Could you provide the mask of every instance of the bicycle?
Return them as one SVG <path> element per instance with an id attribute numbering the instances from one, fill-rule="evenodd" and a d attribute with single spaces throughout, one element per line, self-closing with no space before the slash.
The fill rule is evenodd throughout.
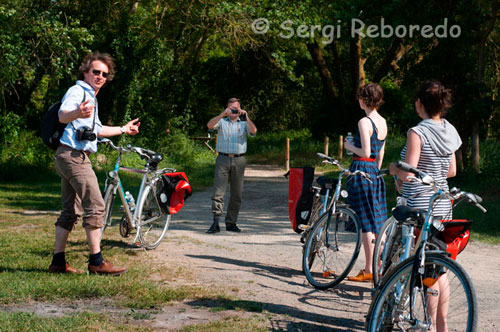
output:
<path id="1" fill-rule="evenodd" d="M 381 277 L 387 273 L 399 263 L 411 256 L 414 252 L 415 248 L 415 234 L 423 224 L 425 220 L 425 211 L 421 211 L 410 208 L 406 206 L 406 200 L 402 197 L 398 197 L 396 207 L 393 209 L 392 216 L 386 220 L 379 233 L 375 241 L 374 251 L 372 265 L 373 277 L 374 290 L 380 286 Z M 459 193 L 458 188 L 453 188 L 449 191 L 455 198 L 453 201 L 453 208 L 467 199 L 467 193 L 463 192 Z M 441 220 L 441 222 L 449 222 L 453 223 L 456 220 Z M 419 194 L 414 194 L 407 199 L 410 199 L 417 196 Z"/>
<path id="2" fill-rule="evenodd" d="M 430 186 L 434 192 L 430 199 L 427 211 L 420 211 L 408 208 L 405 213 L 407 218 L 411 217 L 416 212 L 420 212 L 424 219 L 414 255 L 400 263 L 383 277 L 380 287 L 376 290 L 366 318 L 365 325 L 368 331 L 392 331 L 396 329 L 402 331 L 423 331 L 432 330 L 435 324 L 438 330 L 463 331 L 475 331 L 477 323 L 477 301 L 473 285 L 465 270 L 456 261 L 449 258 L 447 252 L 440 250 L 432 250 L 427 246 L 432 227 L 436 227 L 442 230 L 439 220 L 433 219 L 431 213 L 435 202 L 439 199 L 462 199 L 475 205 L 484 212 L 487 210 L 479 204 L 483 201 L 478 195 L 457 190 L 453 193 L 439 187 L 430 176 L 406 163 L 399 162 L 398 167 L 415 175 L 411 179 Z M 442 310 L 437 310 L 438 302 Z"/>
<path id="3" fill-rule="evenodd" d="M 169 168 L 158 169 L 158 165 L 163 159 L 163 155 L 144 148 L 128 146 L 124 147 L 114 145 L 112 141 L 101 137 L 98 142 L 109 146 L 118 151 L 118 156 L 113 169 L 107 173 L 104 191 L 105 213 L 103 223 L 101 230 L 101 238 L 108 227 L 112 225 L 114 219 L 120 218 L 119 225 L 120 235 L 127 238 L 132 230 L 136 229 L 136 235 L 133 241 L 134 244 L 149 250 L 154 249 L 160 244 L 167 231 L 171 216 L 163 211 L 159 199 L 161 184 L 162 174 L 171 172 L 175 172 L 175 169 Z M 137 199 L 137 206 L 132 195 L 125 191 L 119 176 L 120 171 L 134 173 L 143 175 Z M 121 157 L 123 152 L 136 152 L 145 162 L 144 170 L 121 166 Z M 117 194 L 119 195 L 122 205 L 121 209 L 113 208 Z"/>
<path id="4" fill-rule="evenodd" d="M 303 253 L 302 267 L 308 281 L 312 286 L 318 289 L 325 289 L 333 287 L 342 281 L 348 274 L 354 265 L 359 253 L 361 244 L 361 222 L 355 212 L 344 203 L 339 201 L 339 197 L 347 198 L 347 191 L 341 190 L 343 177 L 359 175 L 369 179 L 369 175 L 359 170 L 352 172 L 344 168 L 337 160 L 318 152 L 317 157 L 324 158 L 323 162 L 337 166 L 341 171 L 337 180 L 331 181 L 331 187 L 335 186 L 335 190 L 330 200 L 327 195 L 324 201 L 325 211 L 316 220 L 310 220 L 312 226 L 306 238 Z"/>

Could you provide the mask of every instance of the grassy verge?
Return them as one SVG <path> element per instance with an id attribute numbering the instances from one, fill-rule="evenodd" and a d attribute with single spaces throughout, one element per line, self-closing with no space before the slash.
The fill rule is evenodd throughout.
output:
<path id="1" fill-rule="evenodd" d="M 5 331 L 24 331 L 29 332 L 34 331 L 41 332 L 90 331 L 129 332 L 136 331 L 141 332 L 154 331 L 149 328 L 143 328 L 135 324 L 131 324 L 126 320 L 118 322 L 110 319 L 105 315 L 93 313 L 80 313 L 73 315 L 54 318 L 43 317 L 31 313 L 17 312 L 12 313 L 0 312 L 0 330 Z"/>
<path id="2" fill-rule="evenodd" d="M 200 324 L 188 326 L 180 329 L 179 331 L 186 332 L 222 332 L 243 331 L 247 331 L 262 332 L 270 330 L 268 318 L 261 316 L 255 316 L 250 318 L 228 317 L 228 318 L 207 324 Z"/>

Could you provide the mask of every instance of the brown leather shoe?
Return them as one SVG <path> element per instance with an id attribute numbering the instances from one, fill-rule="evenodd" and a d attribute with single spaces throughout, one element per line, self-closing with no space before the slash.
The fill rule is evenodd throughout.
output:
<path id="1" fill-rule="evenodd" d="M 128 270 L 126 269 L 128 268 L 115 266 L 105 259 L 102 264 L 98 266 L 94 266 L 89 264 L 88 267 L 89 273 L 93 274 L 114 275 L 120 275 Z"/>
<path id="2" fill-rule="evenodd" d="M 62 273 L 77 274 L 81 274 L 85 273 L 81 270 L 76 269 L 66 262 L 65 266 L 60 266 L 50 265 L 49 268 L 49 272 L 54 273 Z"/>
<path id="3" fill-rule="evenodd" d="M 350 281 L 362 282 L 366 282 L 373 281 L 373 274 L 371 273 L 366 273 L 364 269 L 362 271 L 361 269 L 357 276 L 351 277 L 350 275 L 347 279 Z"/>

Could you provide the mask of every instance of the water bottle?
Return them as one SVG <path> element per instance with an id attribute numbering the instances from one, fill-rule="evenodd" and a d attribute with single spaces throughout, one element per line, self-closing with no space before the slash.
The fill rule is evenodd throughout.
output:
<path id="1" fill-rule="evenodd" d="M 125 198 L 129 206 L 130 211 L 133 212 L 135 209 L 135 202 L 134 198 L 129 191 L 126 191 L 125 196 Z"/>
<path id="2" fill-rule="evenodd" d="M 347 137 L 346 135 L 346 140 L 352 143 L 354 143 L 354 139 L 351 132 L 348 132 Z M 351 151 L 347 150 L 346 153 L 347 155 L 351 155 L 354 153 Z"/>

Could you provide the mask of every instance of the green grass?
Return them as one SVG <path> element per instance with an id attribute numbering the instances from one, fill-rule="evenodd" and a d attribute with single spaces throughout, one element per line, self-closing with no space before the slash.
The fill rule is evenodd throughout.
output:
<path id="1" fill-rule="evenodd" d="M 140 332 L 153 331 L 151 328 L 143 328 L 137 324 L 132 325 L 123 321 L 114 321 L 108 318 L 107 315 L 86 312 L 67 316 L 54 318 L 44 317 L 32 313 L 18 312 L 0 312 L 0 331 L 10 331 L 29 332 L 33 331 L 42 332 L 53 332 L 80 331 L 84 332 L 89 331 L 123 332 L 134 331 Z"/>
<path id="2" fill-rule="evenodd" d="M 172 278 L 170 267 L 157 268 L 143 262 L 147 257 L 142 251 L 128 248 L 115 232 L 108 233 L 102 243 L 103 252 L 106 258 L 129 267 L 129 271 L 117 279 L 103 276 L 85 275 L 78 276 L 53 274 L 47 272 L 53 250 L 53 237 L 55 216 L 40 215 L 26 216 L 0 209 L 0 255 L 2 259 L 0 265 L 0 304 L 10 304 L 26 302 L 31 300 L 42 301 L 53 301 L 73 299 L 92 299 L 110 296 L 118 305 L 133 308 L 154 308 L 174 300 L 199 297 L 205 293 L 203 289 L 192 287 L 171 288 L 149 279 L 148 275 L 157 274 Z M 83 229 L 77 226 L 71 235 L 66 253 L 68 261 L 74 266 L 82 269 L 86 268 L 88 256 L 87 242 Z"/>
<path id="3" fill-rule="evenodd" d="M 239 331 L 243 332 L 250 331 L 258 332 L 262 331 L 262 332 L 270 330 L 269 324 L 269 320 L 264 316 L 254 316 L 250 318 L 230 317 L 214 322 L 207 324 L 200 324 L 182 327 L 179 331 L 184 332 L 225 332 L 223 331 L 232 332 Z"/>

